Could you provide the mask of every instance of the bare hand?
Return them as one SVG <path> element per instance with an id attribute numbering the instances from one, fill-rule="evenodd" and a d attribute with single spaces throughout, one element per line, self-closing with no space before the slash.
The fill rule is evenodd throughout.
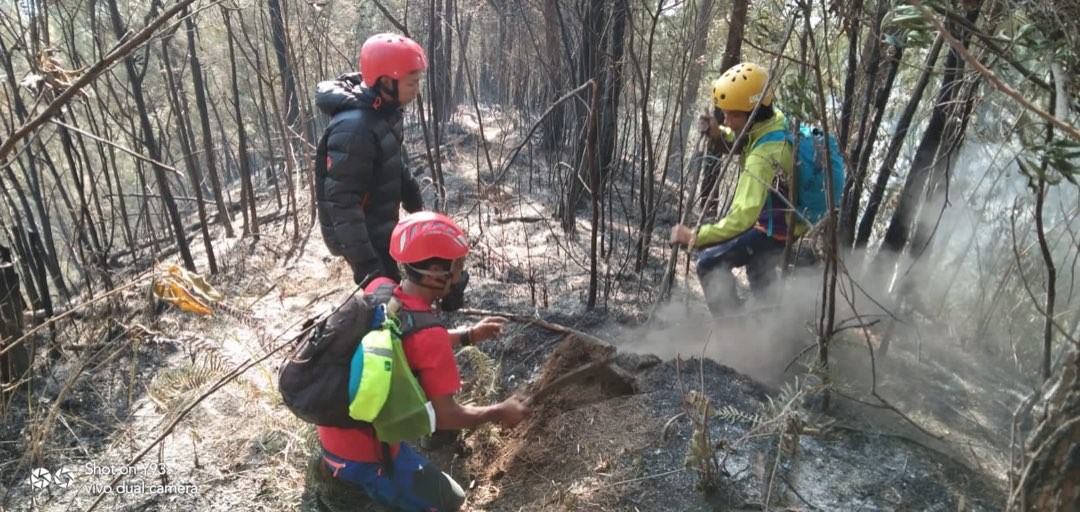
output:
<path id="1" fill-rule="evenodd" d="M 503 401 L 500 405 L 500 424 L 506 428 L 512 428 L 519 424 L 521 421 L 531 413 L 531 409 L 527 406 L 515 395 Z"/>
<path id="2" fill-rule="evenodd" d="M 681 224 L 672 227 L 670 242 L 677 245 L 684 246 L 691 246 L 694 241 L 694 234 L 692 230 L 686 226 Z"/>
<path id="3" fill-rule="evenodd" d="M 697 126 L 698 132 L 707 135 L 711 138 L 717 138 L 719 134 L 719 124 L 714 115 L 710 112 L 704 112 L 699 115 Z"/>
<path id="4" fill-rule="evenodd" d="M 469 333 L 469 338 L 472 343 L 478 343 L 482 341 L 496 337 L 501 335 L 504 325 L 509 321 L 506 317 L 492 316 L 484 318 L 470 328 Z"/>

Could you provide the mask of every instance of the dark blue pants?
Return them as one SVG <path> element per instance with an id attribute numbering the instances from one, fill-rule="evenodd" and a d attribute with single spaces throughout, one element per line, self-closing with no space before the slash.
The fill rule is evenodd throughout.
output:
<path id="1" fill-rule="evenodd" d="M 463 491 L 457 483 L 402 442 L 398 455 L 393 461 L 393 474 L 387 474 L 383 465 L 379 463 L 361 463 L 340 458 L 324 451 L 323 463 L 327 465 L 334 477 L 362 488 L 373 501 L 394 511 L 413 512 L 433 512 L 456 511 L 462 506 L 465 500 Z"/>
<path id="2" fill-rule="evenodd" d="M 760 299 L 776 278 L 776 269 L 783 257 L 784 242 L 776 239 L 757 229 L 751 229 L 728 241 L 702 249 L 698 254 L 696 268 L 708 306 L 714 315 L 729 314 L 742 305 L 737 293 L 737 284 L 731 270 L 745 266 L 751 290 Z"/>

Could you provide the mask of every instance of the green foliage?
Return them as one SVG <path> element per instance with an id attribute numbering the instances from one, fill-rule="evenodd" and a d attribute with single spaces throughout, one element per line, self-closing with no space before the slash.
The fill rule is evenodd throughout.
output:
<path id="1" fill-rule="evenodd" d="M 820 119 L 820 113 L 818 109 L 817 89 L 814 77 L 797 73 L 786 73 L 783 78 L 777 94 L 777 104 L 789 117 L 805 121 L 809 120 Z"/>
<path id="2" fill-rule="evenodd" d="M 1039 124 L 1032 125 L 1021 123 L 1019 127 L 1020 138 L 1026 150 L 1025 154 L 1018 156 L 1017 161 L 1021 172 L 1028 180 L 1028 187 L 1033 190 L 1037 190 L 1039 179 L 1045 180 L 1047 184 L 1054 185 L 1060 184 L 1063 179 L 1078 186 L 1077 177 L 1080 172 L 1080 142 L 1066 137 L 1053 137 L 1050 141 L 1038 142 L 1039 135 L 1032 136 L 1031 132 L 1045 132 L 1045 125 Z"/>

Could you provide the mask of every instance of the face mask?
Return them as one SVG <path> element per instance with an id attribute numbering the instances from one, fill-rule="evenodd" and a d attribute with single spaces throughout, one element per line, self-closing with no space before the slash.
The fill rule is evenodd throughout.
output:
<path id="1" fill-rule="evenodd" d="M 440 306 L 443 311 L 450 312 L 456 311 L 464 306 L 464 292 L 469 280 L 468 272 L 461 269 L 459 281 L 451 285 L 449 293 L 441 299 Z"/>

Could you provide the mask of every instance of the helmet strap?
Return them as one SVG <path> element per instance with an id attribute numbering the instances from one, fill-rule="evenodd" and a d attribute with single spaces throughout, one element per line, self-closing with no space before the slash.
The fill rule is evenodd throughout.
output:
<path id="1" fill-rule="evenodd" d="M 380 78 L 373 89 L 376 93 L 376 101 L 377 103 L 375 107 L 377 109 L 383 104 L 382 99 L 383 101 L 382 93 L 384 92 L 391 98 L 393 105 L 400 105 L 399 95 L 399 80 L 390 78 L 391 85 L 386 88 Z"/>
<path id="2" fill-rule="evenodd" d="M 399 81 L 396 79 L 392 79 L 392 84 L 391 89 L 389 93 L 396 103 L 400 104 L 399 91 Z"/>
<path id="3" fill-rule="evenodd" d="M 451 271 L 421 269 L 411 265 L 406 264 L 411 270 L 419 274 L 430 277 L 434 279 L 441 279 L 444 283 L 442 286 L 426 284 L 422 282 L 415 283 L 425 288 L 442 291 L 444 294 L 447 293 L 452 285 L 451 281 L 453 274 Z"/>

